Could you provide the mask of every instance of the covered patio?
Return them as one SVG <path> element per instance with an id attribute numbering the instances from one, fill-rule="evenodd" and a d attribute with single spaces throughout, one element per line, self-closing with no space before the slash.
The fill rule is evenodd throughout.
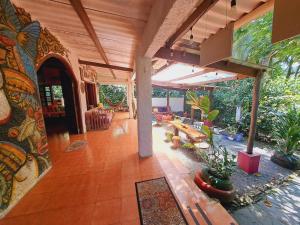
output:
<path id="1" fill-rule="evenodd" d="M 211 100 L 214 91 L 219 88 L 216 83 L 234 80 L 253 79 L 251 117 L 247 145 L 242 145 L 238 155 L 238 166 L 249 174 L 257 173 L 258 165 L 253 170 L 253 161 L 258 162 L 254 146 L 261 83 L 265 72 L 273 69 L 266 66 L 246 62 L 233 58 L 234 35 L 236 30 L 267 12 L 275 10 L 272 37 L 272 44 L 300 35 L 299 25 L 287 30 L 285 24 L 290 24 L 300 18 L 295 9 L 300 5 L 294 0 L 289 4 L 281 0 L 174 0 L 170 1 L 134 0 L 123 1 L 89 0 L 0 0 L 1 17 L 0 24 L 0 140 L 0 225 L 46 225 L 93 224 L 114 225 L 164 225 L 205 224 L 210 225 L 239 224 L 223 203 L 211 197 L 199 188 L 191 175 L 191 158 L 185 161 L 180 159 L 180 152 L 170 148 L 164 141 L 164 127 L 153 127 L 152 87 L 185 91 L 206 90 Z M 122 100 L 113 104 L 107 96 L 101 96 L 101 85 L 122 85 L 126 91 Z M 209 142 L 209 147 L 213 147 L 212 124 L 197 138 Z M 172 127 L 179 146 L 178 118 L 172 115 L 173 122 L 165 123 L 167 130 Z M 179 127 L 185 132 L 192 127 L 185 125 Z M 168 94 L 166 108 L 170 106 Z M 212 110 L 209 103 L 208 111 Z"/>

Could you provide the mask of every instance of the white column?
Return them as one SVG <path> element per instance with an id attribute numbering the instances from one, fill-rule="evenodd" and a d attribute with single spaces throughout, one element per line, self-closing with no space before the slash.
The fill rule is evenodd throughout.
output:
<path id="1" fill-rule="evenodd" d="M 131 81 L 129 81 L 127 85 L 127 101 L 129 109 L 129 118 L 132 119 L 133 117 L 133 106 L 132 108 L 133 102 L 133 82 Z"/>
<path id="2" fill-rule="evenodd" d="M 136 62 L 136 78 L 137 100 L 137 115 L 138 121 L 137 119 L 138 131 L 138 147 L 140 157 L 145 157 L 152 156 L 153 152 L 152 147 L 152 86 L 151 82 L 152 68 L 152 63 L 150 58 L 144 57 L 137 57 Z"/>

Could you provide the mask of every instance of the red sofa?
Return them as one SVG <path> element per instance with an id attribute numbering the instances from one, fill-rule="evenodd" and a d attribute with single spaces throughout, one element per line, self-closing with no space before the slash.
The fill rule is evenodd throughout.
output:
<path id="1" fill-rule="evenodd" d="M 108 129 L 111 124 L 113 116 L 113 112 L 110 110 L 106 110 L 95 108 L 85 112 L 85 119 L 86 127 L 87 131 L 91 130 L 95 130 Z"/>

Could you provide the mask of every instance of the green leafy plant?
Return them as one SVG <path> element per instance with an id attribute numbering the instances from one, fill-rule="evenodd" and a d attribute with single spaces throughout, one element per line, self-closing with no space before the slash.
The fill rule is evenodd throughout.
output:
<path id="1" fill-rule="evenodd" d="M 230 126 L 230 124 L 226 129 L 225 127 L 225 131 L 231 136 L 235 136 L 233 135 L 237 134 L 238 130 L 237 126 L 235 124 L 233 125 Z"/>
<path id="2" fill-rule="evenodd" d="M 191 105 L 192 108 L 198 110 L 196 109 L 201 110 L 202 114 L 202 119 L 205 120 L 211 121 L 211 122 L 215 120 L 219 114 L 219 110 L 210 110 L 211 108 L 211 104 L 210 100 L 208 96 L 202 96 L 198 97 L 196 93 L 197 92 L 189 91 L 188 91 L 186 95 L 187 95 L 187 100 L 188 98 L 187 104 Z"/>
<path id="3" fill-rule="evenodd" d="M 185 149 L 192 150 L 194 150 L 196 148 L 194 144 L 192 143 L 191 143 L 187 142 L 189 143 L 184 143 L 181 147 Z"/>
<path id="4" fill-rule="evenodd" d="M 288 110 L 288 111 L 281 119 L 275 128 L 275 130 L 274 134 L 276 138 L 276 142 L 278 147 L 277 151 L 285 155 L 293 155 L 295 151 L 300 149 L 300 111 L 295 108 L 297 107 L 293 107 Z"/>
<path id="5" fill-rule="evenodd" d="M 201 157 L 205 160 L 208 166 L 208 170 L 206 176 L 212 186 L 222 190 L 228 190 L 232 189 L 232 185 L 230 179 L 231 176 L 234 171 L 236 164 L 235 160 L 236 156 L 229 153 L 227 149 L 223 146 L 218 146 L 220 147 L 211 148 L 211 150 L 209 153 L 205 152 L 201 152 Z"/>
<path id="6" fill-rule="evenodd" d="M 173 132 L 169 131 L 168 131 L 165 133 L 166 139 L 165 141 L 167 142 L 171 142 L 174 135 Z"/>

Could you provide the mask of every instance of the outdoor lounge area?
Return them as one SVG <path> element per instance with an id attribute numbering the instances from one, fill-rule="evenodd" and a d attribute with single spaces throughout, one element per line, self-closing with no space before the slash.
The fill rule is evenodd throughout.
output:
<path id="1" fill-rule="evenodd" d="M 68 0 L 0 0 L 0 225 L 230 225 L 267 224 L 300 225 L 300 13 L 300 1 L 296 0 Z"/>

